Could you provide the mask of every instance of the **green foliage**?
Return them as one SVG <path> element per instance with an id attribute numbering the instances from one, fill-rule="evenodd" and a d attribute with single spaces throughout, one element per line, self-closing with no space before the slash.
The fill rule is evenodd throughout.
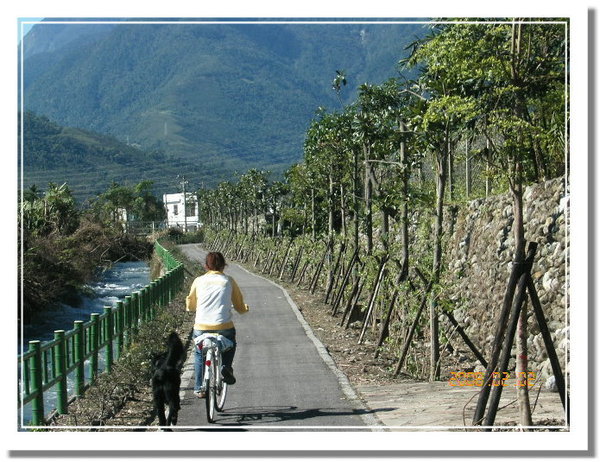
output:
<path id="1" fill-rule="evenodd" d="M 424 117 L 424 125 L 449 118 L 456 112 L 462 112 L 465 120 L 473 119 L 473 127 L 489 140 L 494 154 L 492 164 L 497 171 L 516 181 L 516 163 L 522 165 L 526 182 L 538 181 L 562 174 L 565 165 L 559 159 L 564 158 L 565 108 L 565 80 L 566 30 L 564 24 L 516 23 L 451 24 L 441 27 L 433 34 L 420 42 L 407 62 L 413 66 L 420 62 L 423 67 L 422 82 L 429 90 L 435 100 L 429 106 L 434 112 L 428 117 Z M 451 96 L 450 102 L 443 100 Z"/>
<path id="2" fill-rule="evenodd" d="M 76 207 L 75 201 L 68 186 L 65 184 L 59 185 L 50 183 L 44 194 L 39 193 L 36 187 L 33 186 L 23 194 L 23 201 L 21 205 L 21 209 L 22 213 L 19 215 L 25 236 L 46 236 L 52 234 L 69 235 L 79 226 L 79 212 Z"/>
<path id="3" fill-rule="evenodd" d="M 153 181 L 145 180 L 134 186 L 122 185 L 114 181 L 107 190 L 91 201 L 91 212 L 99 219 L 108 223 L 117 224 L 127 221 L 161 221 L 166 218 L 166 214 L 162 201 L 157 198 L 153 192 Z"/>

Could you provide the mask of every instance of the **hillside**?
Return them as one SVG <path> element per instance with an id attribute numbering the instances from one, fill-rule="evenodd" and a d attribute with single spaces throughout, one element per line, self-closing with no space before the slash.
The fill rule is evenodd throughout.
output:
<path id="1" fill-rule="evenodd" d="M 405 46 L 424 30 L 418 24 L 160 24 L 130 24 L 123 22 L 111 25 L 66 25 L 38 24 L 24 39 L 25 108 L 64 125 L 106 134 L 148 150 L 167 152 L 171 163 L 178 160 L 191 168 L 178 173 L 188 173 L 197 187 L 202 182 L 209 184 L 231 177 L 232 173 L 254 167 L 279 173 L 301 158 L 304 134 L 318 106 L 340 107 L 330 84 L 337 69 L 345 69 L 349 84 L 341 96 L 347 101 L 352 101 L 358 85 L 367 81 L 377 84 L 397 74 L 397 61 L 406 53 Z M 46 175 L 56 168 L 68 168 L 63 161 L 49 158 L 42 166 Z M 157 167 L 156 160 L 138 167 L 140 172 Z M 35 175 L 43 164 L 32 164 L 30 174 Z"/>
<path id="2" fill-rule="evenodd" d="M 40 189 L 44 190 L 50 182 L 60 183 L 67 182 L 75 197 L 82 202 L 87 198 L 105 191 L 112 182 L 127 183 L 138 182 L 142 180 L 158 178 L 161 173 L 176 176 L 180 169 L 185 167 L 175 161 L 170 169 L 171 161 L 163 152 L 146 152 L 121 142 L 112 137 L 70 127 L 63 127 L 45 117 L 38 116 L 28 111 L 23 116 L 24 127 L 23 150 L 24 185 L 26 189 L 34 183 Z M 160 169 L 152 168 L 153 164 L 161 165 Z M 163 184 L 160 188 L 161 192 L 165 189 Z"/>

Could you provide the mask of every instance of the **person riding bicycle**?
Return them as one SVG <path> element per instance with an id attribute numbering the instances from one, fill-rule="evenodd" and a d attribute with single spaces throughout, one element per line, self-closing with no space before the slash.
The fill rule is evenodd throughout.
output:
<path id="1" fill-rule="evenodd" d="M 243 314 L 249 311 L 249 307 L 244 303 L 243 296 L 235 280 L 230 276 L 222 274 L 226 264 L 223 255 L 219 252 L 209 252 L 206 257 L 204 266 L 206 270 L 205 274 L 195 279 L 191 286 L 189 294 L 186 298 L 186 311 L 196 311 L 193 333 L 194 338 L 206 333 L 218 333 L 231 340 L 234 344 L 233 348 L 223 353 L 223 367 L 221 372 L 224 382 L 231 385 L 235 383 L 232 366 L 236 347 L 236 332 L 232 318 L 232 306 L 238 313 Z M 200 398 L 204 398 L 206 391 L 202 389 L 203 359 L 201 350 L 196 347 L 194 364 L 195 370 L 195 379 L 194 394 Z"/>

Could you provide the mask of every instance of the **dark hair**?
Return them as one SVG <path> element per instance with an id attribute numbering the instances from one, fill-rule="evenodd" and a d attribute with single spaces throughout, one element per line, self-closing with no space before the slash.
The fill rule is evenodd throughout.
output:
<path id="1" fill-rule="evenodd" d="M 217 271 L 223 271 L 226 265 L 224 256 L 219 252 L 211 252 L 206 255 L 205 265 L 208 270 Z"/>

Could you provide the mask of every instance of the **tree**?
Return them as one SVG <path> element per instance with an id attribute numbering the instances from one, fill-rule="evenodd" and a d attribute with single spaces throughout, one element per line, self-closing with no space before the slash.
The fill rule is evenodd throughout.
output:
<path id="1" fill-rule="evenodd" d="M 409 61 L 413 63 L 420 61 L 425 63 L 422 81 L 431 96 L 423 121 L 429 141 L 446 124 L 444 135 L 437 143 L 440 154 L 449 153 L 453 123 L 473 119 L 476 127 L 485 137 L 489 148 L 486 152 L 486 162 L 505 177 L 513 198 L 514 231 L 515 237 L 514 262 L 523 262 L 525 254 L 523 211 L 523 188 L 526 183 L 546 179 L 556 164 L 555 153 L 564 147 L 563 139 L 557 135 L 564 126 L 564 120 L 554 116 L 564 113 L 564 101 L 557 98 L 557 92 L 564 90 L 565 31 L 563 26 L 554 24 L 527 24 L 516 19 L 511 23 L 455 24 L 440 26 L 426 39 L 418 43 Z M 438 176 L 438 209 L 446 162 L 438 154 L 436 161 Z M 504 303 L 510 303 L 514 295 L 514 285 L 509 283 Z"/>
<path id="2" fill-rule="evenodd" d="M 442 268 L 442 246 L 444 201 L 449 169 L 449 159 L 451 147 L 460 127 L 476 116 L 476 105 L 473 96 L 465 92 L 462 80 L 459 76 L 448 72 L 448 67 L 456 64 L 451 63 L 456 56 L 449 52 L 455 44 L 443 34 L 447 30 L 443 28 L 438 30 L 418 43 L 407 63 L 412 66 L 422 63 L 421 75 L 419 79 L 419 87 L 427 96 L 426 101 L 416 101 L 415 121 L 423 141 L 429 147 L 436 173 L 436 195 L 433 266 L 431 277 L 434 285 L 439 282 Z M 439 380 L 439 344 L 437 298 L 433 296 L 430 302 L 430 329 L 431 339 L 430 380 Z"/>
<path id="3" fill-rule="evenodd" d="M 153 186 L 154 182 L 150 180 L 144 180 L 136 185 L 133 190 L 135 197 L 132 204 L 132 211 L 137 220 L 146 221 L 158 221 L 163 220 L 166 216 L 164 205 L 153 193 Z"/>
<path id="4" fill-rule="evenodd" d="M 43 204 L 43 215 L 47 233 L 57 233 L 67 235 L 75 231 L 79 224 L 79 213 L 77 209 L 75 201 L 69 188 L 65 182 L 60 186 L 54 183 L 50 183 L 41 200 Z"/>

